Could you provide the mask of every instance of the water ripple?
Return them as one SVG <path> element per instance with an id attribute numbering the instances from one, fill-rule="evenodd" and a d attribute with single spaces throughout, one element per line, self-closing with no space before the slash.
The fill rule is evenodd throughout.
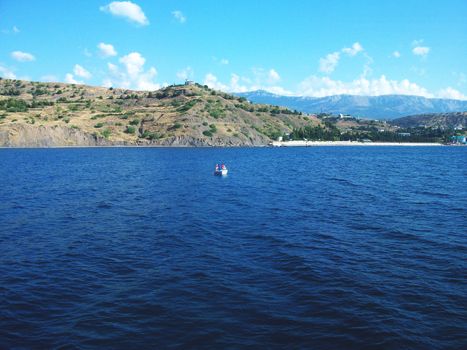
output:
<path id="1" fill-rule="evenodd" d="M 1 150 L 0 187 L 0 349 L 96 349 L 211 348 L 422 349 L 463 348 L 467 331 L 467 270 L 466 211 L 467 185 L 465 173 L 452 169 L 465 167 L 465 148 L 369 148 L 336 147 L 292 149 L 133 149 Z M 231 172 L 225 180 L 212 176 L 212 165 L 221 160 L 230 166 Z M 181 164 L 191 172 L 180 175 L 175 169 Z"/>

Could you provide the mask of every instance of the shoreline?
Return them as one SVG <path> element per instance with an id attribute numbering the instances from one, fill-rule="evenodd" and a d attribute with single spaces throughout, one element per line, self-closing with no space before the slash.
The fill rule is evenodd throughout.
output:
<path id="1" fill-rule="evenodd" d="M 402 143 L 380 142 L 368 142 L 336 141 L 287 141 L 283 142 L 275 141 L 267 145 L 250 145 L 228 146 L 210 146 L 170 145 L 72 145 L 50 146 L 45 147 L 37 146 L 0 146 L 0 149 L 63 149 L 86 148 L 246 148 L 297 147 L 334 147 L 338 146 L 351 147 L 358 147 L 365 146 L 369 147 L 374 146 L 378 147 L 385 146 L 412 147 L 463 146 L 461 145 L 447 145 L 439 143 Z"/>
<path id="2" fill-rule="evenodd" d="M 309 147 L 332 146 L 405 146 L 409 147 L 418 146 L 428 146 L 432 147 L 437 146 L 445 146 L 444 144 L 438 143 L 411 143 L 405 142 L 401 143 L 391 142 L 368 142 L 346 141 L 275 141 L 270 144 L 270 146 L 275 147 Z"/>

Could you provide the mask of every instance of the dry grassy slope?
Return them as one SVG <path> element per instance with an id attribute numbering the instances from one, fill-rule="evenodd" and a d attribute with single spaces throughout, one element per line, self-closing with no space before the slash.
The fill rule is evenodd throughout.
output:
<path id="1" fill-rule="evenodd" d="M 184 86 L 172 86 L 153 92 L 146 92 L 58 83 L 42 83 L 3 79 L 0 82 L 0 145 L 15 146 L 15 140 L 20 139 L 19 146 L 25 146 L 30 141 L 31 145 L 60 146 L 79 144 L 81 139 L 86 138 L 86 145 L 93 144 L 88 140 L 93 139 L 95 144 L 168 145 L 207 146 L 212 145 L 225 146 L 264 145 L 280 134 L 291 131 L 293 127 L 321 124 L 317 118 L 296 115 L 285 109 L 272 106 L 251 104 L 243 99 L 198 85 Z M 8 99 L 25 101 L 29 106 L 26 110 L 19 111 L 15 106 L 5 105 Z M 29 140 L 34 137 L 43 138 L 45 134 L 51 136 L 46 140 Z M 65 136 L 77 133 L 81 135 L 67 140 Z M 60 138 L 53 135 L 59 129 Z M 33 133 L 40 128 L 41 132 Z M 24 130 L 28 130 L 26 138 Z"/>
<path id="2" fill-rule="evenodd" d="M 463 128 L 467 127 L 467 112 L 452 112 L 448 113 L 435 113 L 415 115 L 396 119 L 390 122 L 393 124 L 403 127 L 425 127 L 447 129 L 452 129 L 458 127 Z"/>

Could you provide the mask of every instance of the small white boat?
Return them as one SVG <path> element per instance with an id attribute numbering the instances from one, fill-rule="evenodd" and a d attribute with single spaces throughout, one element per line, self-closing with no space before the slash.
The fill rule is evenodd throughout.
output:
<path id="1" fill-rule="evenodd" d="M 214 173 L 214 175 L 221 176 L 226 176 L 228 174 L 228 170 L 224 164 L 220 165 L 222 166 L 216 165 Z"/>

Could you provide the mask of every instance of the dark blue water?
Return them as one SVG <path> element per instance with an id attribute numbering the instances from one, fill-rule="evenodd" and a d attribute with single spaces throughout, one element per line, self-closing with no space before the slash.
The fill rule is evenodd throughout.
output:
<path id="1" fill-rule="evenodd" d="M 257 348 L 374 349 L 460 349 L 467 344 L 467 148 L 445 147 L 322 147 L 283 149 L 88 149 L 0 150 L 0 349 L 68 349 Z M 226 179 L 211 175 L 216 162 L 225 162 L 231 170 Z"/>

